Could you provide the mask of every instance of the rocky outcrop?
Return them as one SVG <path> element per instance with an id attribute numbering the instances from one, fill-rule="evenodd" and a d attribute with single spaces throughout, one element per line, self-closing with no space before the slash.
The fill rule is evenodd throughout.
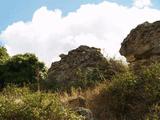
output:
<path id="1" fill-rule="evenodd" d="M 160 60 L 160 21 L 156 21 L 158 22 L 150 23 L 146 22 L 137 26 L 135 29 L 131 30 L 130 34 L 125 38 L 121 45 L 122 45 L 120 51 L 121 55 L 125 56 L 128 62 L 132 64 L 129 64 L 135 69 L 139 68 L 140 66 L 144 66 L 149 65 L 154 62 L 159 62 Z"/>
<path id="2" fill-rule="evenodd" d="M 65 87 L 69 85 L 76 85 L 87 84 L 88 81 L 93 82 L 91 81 L 100 80 L 98 81 L 109 79 L 118 72 L 120 72 L 122 67 L 118 66 L 119 67 L 115 66 L 115 63 L 112 63 L 112 61 L 107 60 L 102 54 L 100 49 L 99 48 L 84 46 L 83 45 L 75 49 L 68 52 L 68 55 L 62 54 L 60 55 L 61 59 L 60 61 L 52 63 L 51 67 L 48 72 L 48 81 L 49 81 L 54 85 L 58 83 L 61 83 L 58 85 Z"/>

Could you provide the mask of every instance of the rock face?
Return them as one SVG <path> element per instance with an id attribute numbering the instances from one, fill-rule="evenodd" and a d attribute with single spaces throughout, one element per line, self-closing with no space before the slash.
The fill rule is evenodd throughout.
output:
<path id="1" fill-rule="evenodd" d="M 90 47 L 86 46 L 81 46 L 76 49 L 72 50 L 69 53 L 68 51 L 68 55 L 62 54 L 60 55 L 61 59 L 60 61 L 52 63 L 51 67 L 48 72 L 48 81 L 50 81 L 52 85 L 53 84 L 60 83 L 60 86 L 65 86 L 76 83 L 77 85 L 77 82 L 86 82 L 85 80 L 91 81 L 98 80 L 104 80 L 109 79 L 117 72 L 119 72 L 119 70 L 114 68 L 114 67 L 111 62 L 106 59 L 101 53 L 99 48 Z"/>
<path id="2" fill-rule="evenodd" d="M 135 69 L 139 68 L 141 66 L 145 66 L 150 64 L 154 62 L 159 62 L 160 60 L 160 21 L 156 21 L 158 22 L 150 23 L 146 22 L 137 26 L 136 28 L 131 31 L 129 35 L 125 38 L 121 45 L 122 45 L 120 51 L 121 55 L 125 56 L 126 57 L 128 62 L 132 64 L 130 65 Z"/>

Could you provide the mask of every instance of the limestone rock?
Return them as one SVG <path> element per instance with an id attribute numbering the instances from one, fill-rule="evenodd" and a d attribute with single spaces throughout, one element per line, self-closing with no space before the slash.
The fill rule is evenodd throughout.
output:
<path id="1" fill-rule="evenodd" d="M 135 67 L 143 65 L 146 65 L 144 66 L 151 64 L 151 63 L 160 61 L 160 25 L 160 21 L 156 21 L 158 22 L 150 23 L 146 22 L 137 26 L 135 29 L 131 30 L 130 34 L 125 38 L 121 45 L 122 45 L 120 51 L 121 55 L 125 56 L 127 59 L 127 61 L 131 63 L 131 66 Z"/>
<path id="2" fill-rule="evenodd" d="M 60 61 L 52 63 L 51 67 L 48 72 L 48 80 L 50 83 L 51 84 L 55 85 L 59 84 L 59 86 L 61 86 L 65 87 L 70 85 L 74 86 L 75 84 L 78 86 L 82 83 L 87 84 L 87 80 L 88 81 L 92 82 L 96 80 L 103 81 L 107 79 L 109 79 L 118 72 L 122 70 L 119 69 L 123 68 L 120 66 L 116 67 L 116 64 L 112 61 L 107 60 L 103 55 L 101 52 L 102 51 L 98 48 L 85 46 L 81 45 L 76 49 L 69 51 L 67 55 L 63 54 L 60 55 L 61 59 Z"/>

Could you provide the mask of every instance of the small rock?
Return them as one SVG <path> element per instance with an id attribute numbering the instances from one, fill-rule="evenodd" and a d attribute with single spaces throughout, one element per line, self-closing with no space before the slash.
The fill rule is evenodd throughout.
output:
<path id="1" fill-rule="evenodd" d="M 93 112 L 92 114 L 91 110 L 81 107 L 77 107 L 79 108 L 75 108 L 74 111 L 78 113 L 80 115 L 81 115 L 85 117 L 85 120 L 94 120 L 93 116 Z"/>

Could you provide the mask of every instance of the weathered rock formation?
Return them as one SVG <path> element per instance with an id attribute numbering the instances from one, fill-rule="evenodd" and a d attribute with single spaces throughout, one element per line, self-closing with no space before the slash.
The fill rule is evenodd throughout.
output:
<path id="1" fill-rule="evenodd" d="M 142 66 L 146 66 L 152 64 L 150 63 L 159 62 L 160 60 L 160 21 L 156 21 L 158 22 L 150 23 L 146 22 L 137 26 L 135 29 L 131 30 L 130 34 L 125 38 L 121 45 L 122 45 L 120 51 L 121 55 L 125 56 L 126 57 L 128 62 L 132 64 L 129 65 L 135 69 L 139 68 Z"/>
<path id="2" fill-rule="evenodd" d="M 61 59 L 60 61 L 52 63 L 51 67 L 48 72 L 48 81 L 52 82 L 50 83 L 52 84 L 61 83 L 58 85 L 62 86 L 64 85 L 65 87 L 69 85 L 75 85 L 73 84 L 79 85 L 82 83 L 87 83 L 87 81 L 102 80 L 110 79 L 111 77 L 122 70 L 124 69 L 120 69 L 124 67 L 120 66 L 116 66 L 116 64 L 112 61 L 107 60 L 101 53 L 99 48 L 90 47 L 86 46 L 81 46 L 76 49 L 72 50 L 67 54 L 69 55 L 62 54 L 60 55 Z"/>

